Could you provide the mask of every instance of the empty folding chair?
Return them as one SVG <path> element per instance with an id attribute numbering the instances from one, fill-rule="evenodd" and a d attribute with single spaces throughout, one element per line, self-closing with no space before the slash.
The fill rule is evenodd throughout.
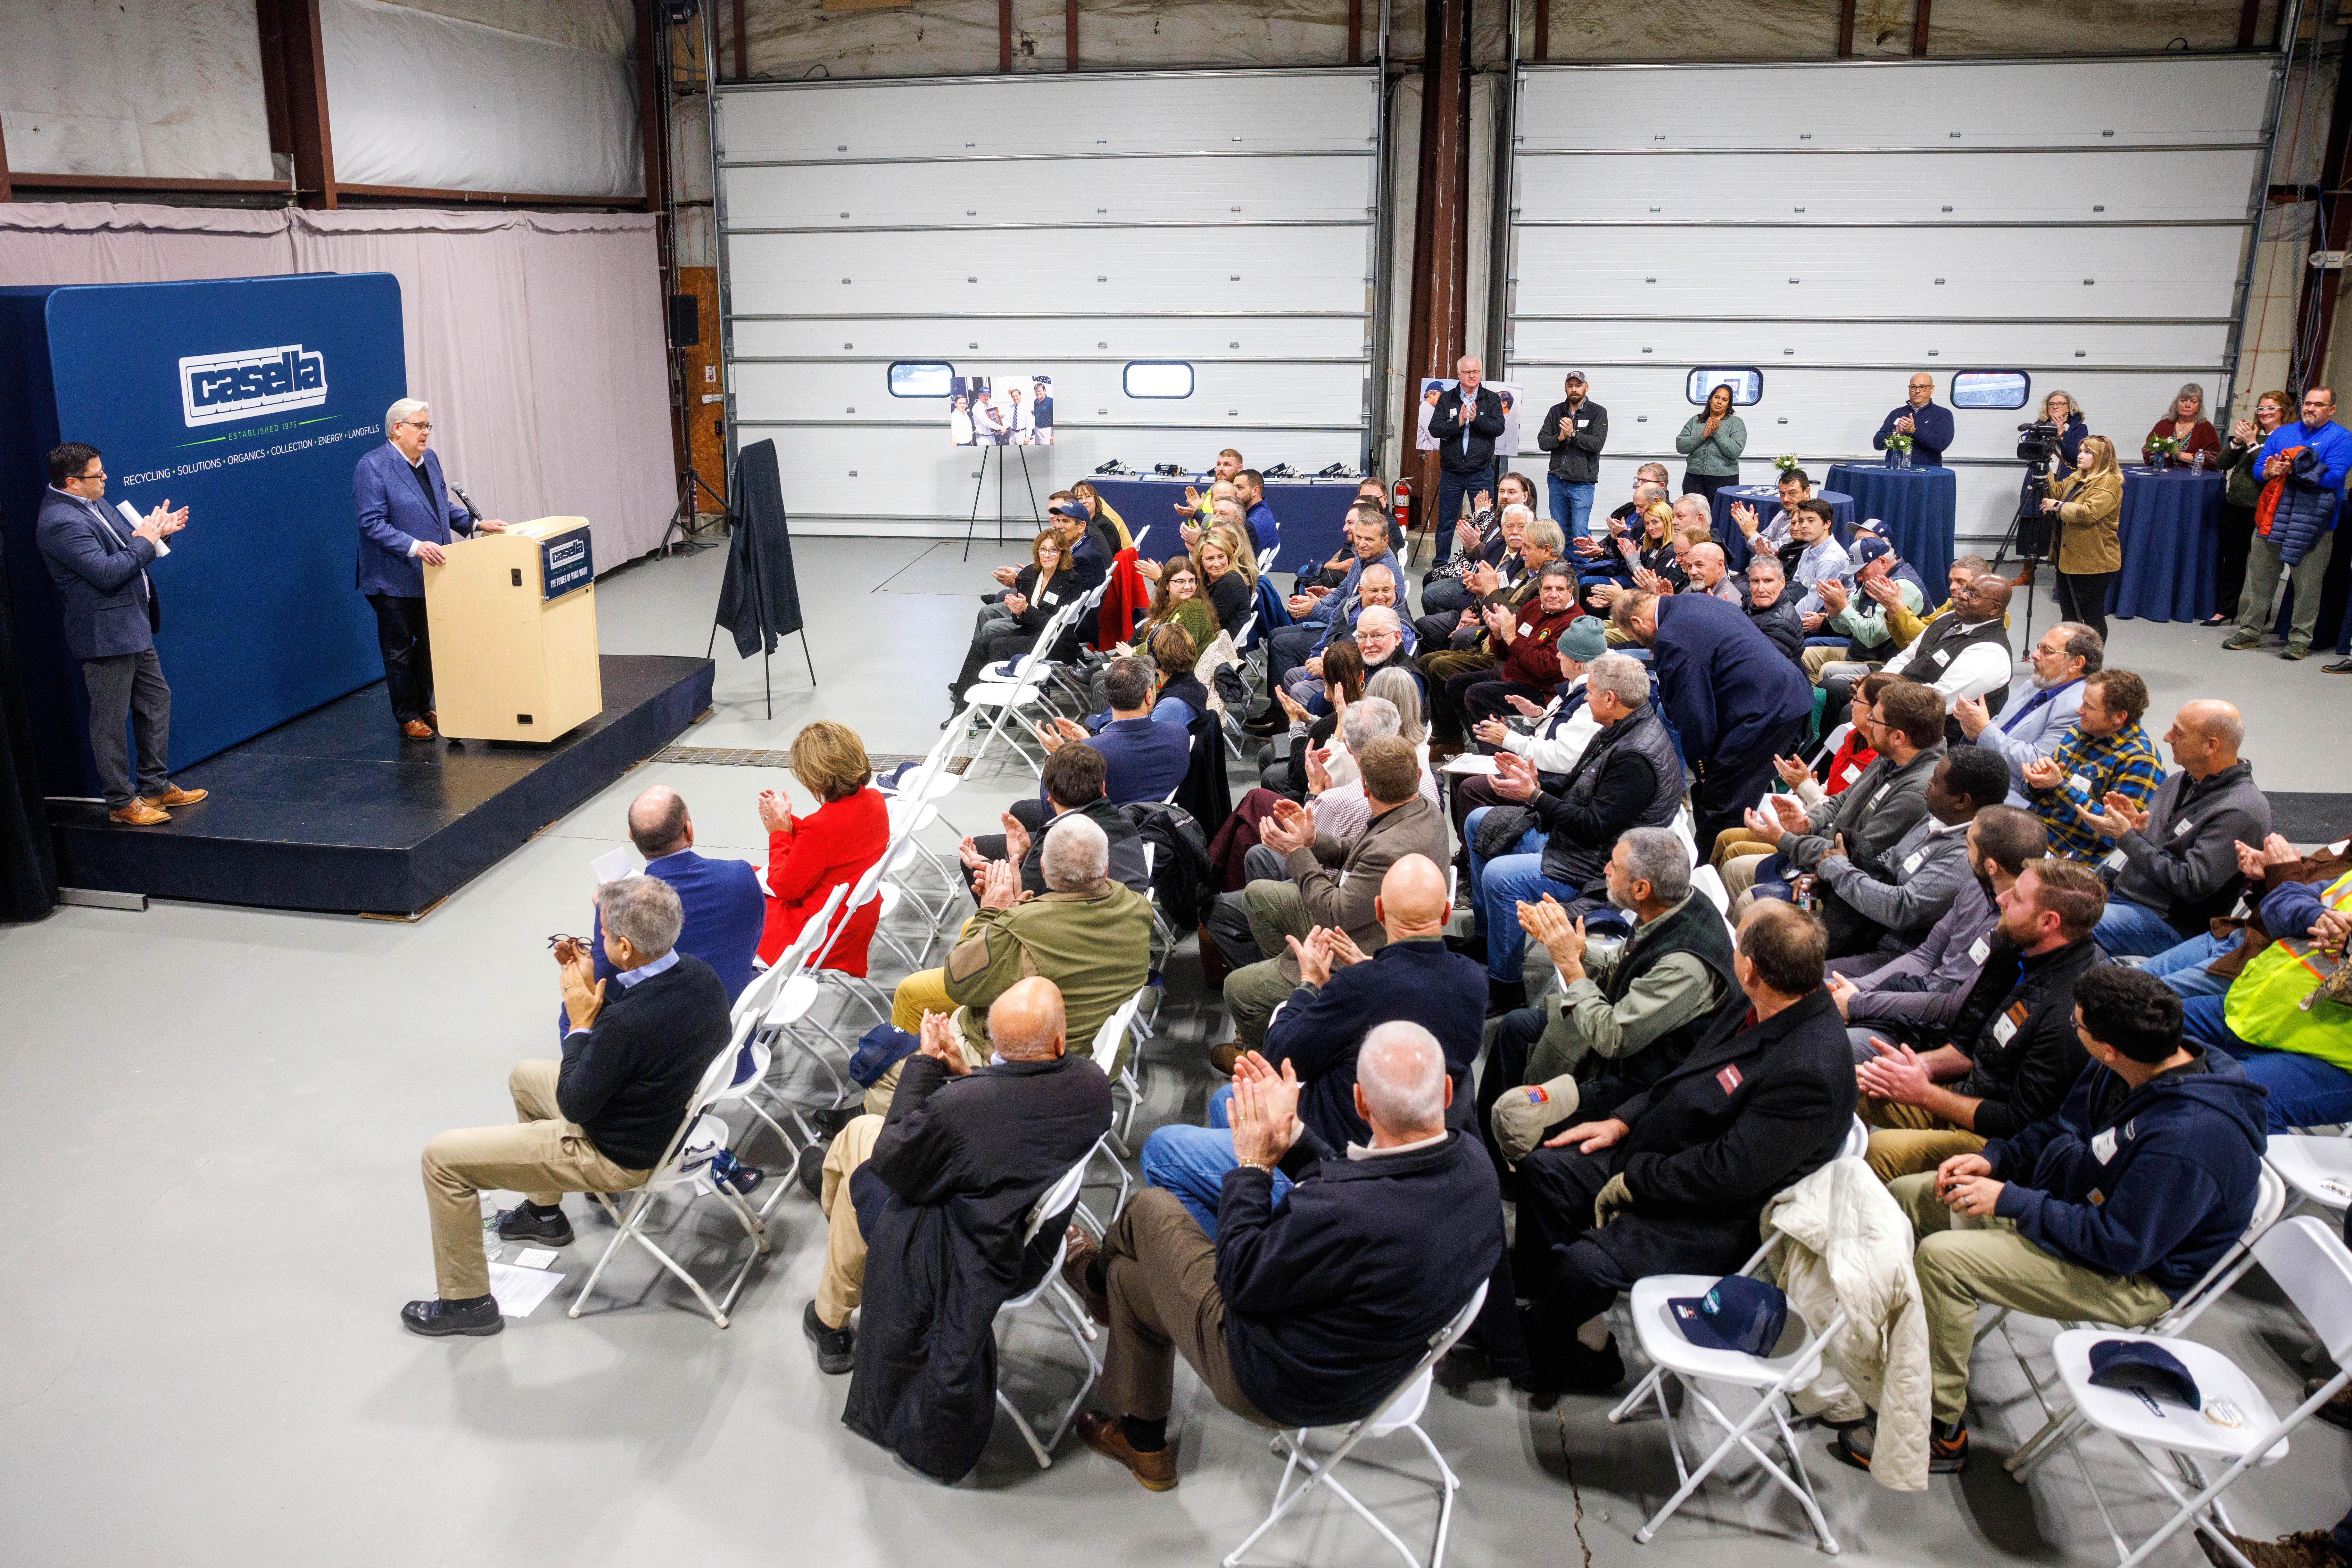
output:
<path id="1" fill-rule="evenodd" d="M 713 1058 L 691 1098 L 679 1124 L 643 1186 L 626 1197 L 625 1210 L 616 1208 L 606 1195 L 596 1196 L 617 1221 L 615 1231 L 570 1309 L 569 1315 L 577 1319 L 588 1296 L 623 1244 L 632 1239 L 644 1248 L 670 1273 L 688 1286 L 719 1328 L 728 1327 L 728 1314 L 758 1260 L 772 1249 L 762 1220 L 727 1184 L 708 1179 L 711 1156 L 727 1146 L 730 1135 L 726 1123 L 708 1109 L 732 1083 L 739 1052 L 757 1026 L 757 1019 L 748 1014 L 739 1021 L 727 1046 Z M 755 1245 L 719 1300 L 645 1231 L 645 1223 L 658 1196 L 679 1191 L 715 1198 L 740 1222 Z"/>
<path id="2" fill-rule="evenodd" d="M 2339 1214 L 2352 1205 L 2352 1136 L 2323 1137 L 2305 1134 L 2274 1134 L 2268 1137 L 2265 1159 L 2287 1183 L 2297 1199 Z"/>
<path id="3" fill-rule="evenodd" d="M 1000 737 L 1025 760 L 1042 760 L 1042 751 L 1032 753 L 1033 740 L 1024 735 L 1022 727 L 1050 712 L 1045 691 L 1053 667 L 1048 651 L 1076 620 L 1081 601 L 1075 601 L 1051 618 L 1032 649 L 1006 665 L 986 673 L 961 695 L 967 706 L 964 735 L 985 729 L 967 768 L 967 775 L 979 765 Z"/>
<path id="4" fill-rule="evenodd" d="M 1691 886 L 1705 894 L 1727 918 L 1731 901 L 1727 890 L 1717 870 L 1710 865 L 1699 865 L 1693 870 L 1690 878 Z"/>
<path id="5" fill-rule="evenodd" d="M 1099 1375 L 1102 1366 L 1092 1347 L 1097 1333 L 1060 1274 L 1067 1239 L 1057 1240 L 1053 1261 L 1036 1286 L 1003 1302 L 994 1320 L 1000 1324 L 1010 1315 L 1041 1300 L 1085 1357 L 1087 1371 L 1047 1437 L 1041 1442 L 1031 1424 L 1004 1392 L 1001 1381 L 996 1392 L 997 1403 L 1013 1419 L 1041 1469 L 1050 1468 L 1051 1457 Z M 1077 1163 L 1032 1206 L 1021 1240 L 1024 1252 L 1045 1225 L 1069 1211 L 1076 1203 L 1092 1155 Z"/>
<path id="6" fill-rule="evenodd" d="M 2135 1333 L 2157 1335 L 2184 1333 L 2206 1310 L 2253 1266 L 2253 1243 L 2278 1222 L 2288 1203 L 2288 1186 L 2280 1174 L 2266 1162 L 2258 1168 L 2258 1189 L 2249 1223 L 2232 1247 L 2164 1313 Z M 2011 1309 L 2003 1308 L 1977 1333 L 1978 1346 L 1998 1330 L 2047 1417 L 2043 1426 L 2004 1461 L 2004 1468 L 2020 1482 L 2079 1426 L 2083 1416 L 2077 1406 L 2053 1407 L 2049 1395 L 2061 1391 L 2046 1387 L 2026 1359 L 2010 1330 Z M 2061 1323 L 2062 1330 L 2090 1326 L 2081 1322 Z"/>
<path id="7" fill-rule="evenodd" d="M 1365 1439 L 1407 1431 L 1418 1441 L 1436 1469 L 1434 1487 L 1439 1501 L 1434 1543 L 1426 1561 L 1427 1568 L 1442 1568 L 1454 1497 L 1461 1482 L 1419 1423 L 1430 1396 L 1434 1365 L 1469 1329 L 1485 1303 L 1486 1285 L 1482 1281 L 1456 1317 L 1430 1336 L 1427 1350 L 1415 1367 L 1370 1414 L 1346 1427 L 1338 1445 L 1328 1454 L 1318 1458 L 1306 1448 L 1307 1428 L 1280 1433 L 1270 1443 L 1274 1452 L 1287 1457 L 1272 1509 L 1265 1520 L 1223 1560 L 1224 1568 L 1235 1568 L 1245 1552 L 1307 1495 L 1320 1486 L 1339 1498 L 1399 1552 L 1410 1568 L 1423 1568 L 1423 1562 L 1384 1521 L 1335 1478 L 1339 1467 Z"/>
<path id="8" fill-rule="evenodd" d="M 1098 1155 L 1108 1165 L 1118 1195 L 1107 1218 L 1099 1219 L 1081 1202 L 1081 1217 L 1097 1239 L 1123 1209 L 1132 1189 L 1133 1176 L 1124 1162 L 1131 1156 L 1131 1127 L 1143 1092 L 1134 1069 L 1132 1044 L 1139 1022 L 1138 1009 L 1150 988 L 1146 986 L 1125 1001 L 1098 1029 L 1091 1048 L 1090 1058 L 1111 1080 L 1114 1100 L 1113 1124 L 1088 1156 L 1088 1165 Z"/>
<path id="9" fill-rule="evenodd" d="M 2137 1548 L 2127 1550 L 2107 1519 L 2124 1568 L 2134 1568 L 2185 1526 L 2193 1525 L 2239 1568 L 2250 1567 L 2227 1535 L 2239 1532 L 2221 1505 L 2221 1495 L 2249 1469 L 2274 1464 L 2287 1455 L 2289 1435 L 2352 1381 L 2352 1254 L 2327 1224 L 2307 1215 L 2277 1224 L 2253 1242 L 2252 1255 L 2307 1322 L 2339 1370 L 2284 1417 L 2278 1416 L 2249 1375 L 2220 1351 L 2178 1337 L 2086 1329 L 2063 1331 L 2053 1343 L 2060 1375 L 2084 1420 L 2119 1440 L 2176 1507 L 2164 1524 Z M 2200 1410 L 2160 1402 L 2133 1389 L 2104 1386 L 2091 1382 L 2093 1348 L 2112 1338 L 2159 1344 L 2185 1367 L 2196 1385 Z M 2205 1463 L 2223 1464 L 2220 1475 L 2207 1479 Z M 2157 1464 L 2150 1449 L 2166 1454 L 2170 1466 Z M 2093 1491 L 2104 1518 L 2106 1504 Z"/>
<path id="10" fill-rule="evenodd" d="M 1607 1417 L 1612 1423 L 1622 1422 L 1643 1402 L 1654 1400 L 1663 1419 L 1680 1484 L 1674 1495 L 1637 1531 L 1635 1540 L 1644 1544 L 1735 1449 L 1748 1452 L 1767 1476 L 1797 1500 L 1811 1526 L 1822 1552 L 1833 1554 L 1840 1550 L 1820 1509 L 1788 1418 L 1791 1392 L 1809 1384 L 1846 1320 L 1843 1311 L 1817 1331 L 1791 1308 L 1790 1317 L 1797 1342 L 1765 1356 L 1703 1346 L 1691 1341 L 1674 1322 L 1672 1300 L 1705 1296 L 1717 1282 L 1714 1276 L 1655 1275 L 1636 1281 L 1630 1301 L 1630 1315 L 1640 1343 L 1654 1368 Z M 1670 1377 L 1681 1382 L 1689 1399 L 1725 1432 L 1724 1438 L 1695 1469 L 1687 1466 L 1676 1432 L 1664 1383 Z M 1733 1420 L 1699 1387 L 1702 1383 L 1727 1385 L 1749 1390 L 1758 1401 L 1745 1416 Z M 1785 1471 L 1750 1434 L 1769 1418 L 1789 1459 Z M 1785 1238 L 1775 1232 L 1739 1271 L 1753 1277 Z"/>

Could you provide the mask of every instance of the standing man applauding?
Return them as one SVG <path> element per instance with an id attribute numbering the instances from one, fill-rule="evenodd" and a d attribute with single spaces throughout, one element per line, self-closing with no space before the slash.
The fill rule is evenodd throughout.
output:
<path id="1" fill-rule="evenodd" d="M 1888 413 L 1873 439 L 1874 450 L 1885 451 L 1893 435 L 1910 436 L 1915 463 L 1924 466 L 1939 465 L 1955 433 L 1951 411 L 1932 402 L 1935 382 L 1932 375 L 1921 371 L 1910 377 L 1906 402 Z"/>
<path id="2" fill-rule="evenodd" d="M 1465 498 L 1494 488 L 1495 443 L 1504 434 L 1506 420 L 1499 394 L 1484 386 L 1481 361 L 1465 356 L 1457 364 L 1458 385 L 1436 394 L 1427 429 L 1438 444 L 1441 470 L 1437 511 L 1429 524 L 1449 553 L 1454 545 L 1454 531 Z"/>
<path id="3" fill-rule="evenodd" d="M 428 404 L 418 400 L 402 399 L 391 404 L 386 416 L 387 444 L 364 454 L 355 469 L 353 484 L 360 538 L 356 584 L 375 609 L 388 696 L 403 736 L 412 739 L 431 739 L 435 733 L 434 687 L 422 566 L 442 564 L 454 533 L 471 534 L 477 530 L 467 507 L 451 502 L 436 455 L 426 450 L 431 430 Z M 488 519 L 478 525 L 482 532 L 503 532 L 504 522 Z"/>
<path id="4" fill-rule="evenodd" d="M 133 527 L 102 501 L 107 477 L 99 450 L 82 443 L 65 443 L 46 457 L 49 482 L 37 518 L 37 540 L 58 591 L 68 649 L 80 664 L 89 701 L 89 738 L 112 822 L 133 827 L 168 821 L 167 807 L 195 803 L 207 792 L 178 789 L 165 773 L 171 697 L 152 640 L 161 622 L 160 604 L 145 570 L 165 549 L 163 540 L 185 526 L 188 511 L 169 512 L 161 505 Z M 125 718 L 134 719 L 138 744 L 135 759 L 126 746 Z"/>

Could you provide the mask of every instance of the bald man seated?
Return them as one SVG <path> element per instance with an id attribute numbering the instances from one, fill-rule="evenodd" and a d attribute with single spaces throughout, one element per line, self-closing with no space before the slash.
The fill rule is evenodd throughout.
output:
<path id="1" fill-rule="evenodd" d="M 730 1004 L 751 982 L 754 973 L 754 957 L 765 915 L 765 900 L 758 874 L 750 862 L 738 859 L 704 857 L 694 851 L 695 829 L 683 797 L 668 785 L 655 785 L 643 791 L 630 806 L 626 822 L 631 841 L 646 861 L 644 873 L 670 885 L 678 895 L 685 915 L 677 950 L 702 960 L 719 976 Z M 610 980 L 615 972 L 604 955 L 601 925 L 593 931 L 596 980 Z"/>
<path id="2" fill-rule="evenodd" d="M 907 1060 L 887 1116 L 858 1115 L 835 1137 L 824 1158 L 820 1204 L 828 1222 L 827 1248 L 818 1289 L 803 1317 L 821 1369 L 832 1375 L 929 1354 L 942 1333 L 926 1292 L 951 1281 L 927 1272 L 941 1254 L 968 1267 L 953 1283 L 962 1290 L 989 1280 L 1000 1300 L 1036 1284 L 1052 1266 L 1067 1216 L 1052 1216 L 1025 1250 L 1022 1239 L 1029 1210 L 1110 1129 L 1110 1082 L 1093 1061 L 1068 1054 L 1063 995 L 1052 981 L 1033 976 L 1008 988 L 987 1009 L 995 1061 L 970 1068 L 948 1014 L 925 1013 L 918 1054 Z M 996 1304 L 962 1295 L 957 1312 L 985 1334 Z M 882 1354 L 868 1357 L 850 1320 L 864 1301 L 863 1341 Z M 926 1258 L 909 1255 L 919 1240 Z"/>
<path id="3" fill-rule="evenodd" d="M 1367 1030 L 1394 1021 L 1419 1025 L 1438 1041 L 1461 1113 L 1454 1121 L 1466 1125 L 1473 1100 L 1467 1077 L 1482 1043 L 1486 988 L 1483 966 L 1447 948 L 1443 938 L 1450 910 L 1444 873 L 1424 854 L 1406 854 L 1388 869 L 1375 900 L 1375 914 L 1388 939 L 1374 956 L 1366 956 L 1343 930 L 1315 926 L 1305 938 L 1287 939 L 1299 970 L 1298 983 L 1267 1024 L 1262 1057 L 1277 1069 L 1287 1063 L 1301 1083 L 1298 1115 L 1328 1145 L 1341 1149 L 1371 1136 L 1357 1101 L 1358 1046 Z M 1163 1125 L 1146 1141 L 1139 1159 L 1145 1185 L 1173 1192 L 1213 1239 L 1223 1176 L 1236 1163 L 1230 1115 L 1234 1088 L 1229 1084 L 1212 1094 L 1206 1127 Z M 1289 1179 L 1278 1170 L 1271 1176 L 1276 1201 L 1288 1189 Z"/>

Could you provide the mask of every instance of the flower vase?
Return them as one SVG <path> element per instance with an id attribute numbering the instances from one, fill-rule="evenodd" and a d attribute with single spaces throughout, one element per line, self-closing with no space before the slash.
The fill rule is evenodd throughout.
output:
<path id="1" fill-rule="evenodd" d="M 1911 452 L 1907 449 L 1901 449 L 1891 452 L 1891 466 L 1898 470 L 1910 470 L 1914 465 Z"/>

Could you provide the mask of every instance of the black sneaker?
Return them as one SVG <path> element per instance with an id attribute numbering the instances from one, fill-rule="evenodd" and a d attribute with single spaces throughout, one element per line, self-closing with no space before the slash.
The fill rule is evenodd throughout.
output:
<path id="1" fill-rule="evenodd" d="M 851 1371 L 855 1364 L 856 1330 L 845 1324 L 838 1329 L 827 1328 L 818 1316 L 814 1299 L 804 1308 L 803 1325 L 804 1334 L 813 1345 L 821 1372 L 829 1375 L 840 1375 Z"/>
<path id="2" fill-rule="evenodd" d="M 795 1161 L 794 1179 L 813 1200 L 822 1201 L 824 1163 L 827 1151 L 824 1145 L 812 1145 L 801 1151 Z"/>
<path id="3" fill-rule="evenodd" d="M 1570 1334 L 1562 1347 L 1538 1350 L 1536 1339 L 1529 1337 L 1531 1364 L 1511 1378 L 1512 1385 L 1546 1402 L 1560 1394 L 1604 1395 L 1614 1391 L 1623 1381 L 1625 1369 L 1615 1337 L 1610 1334 L 1600 1351 L 1591 1350 Z"/>
<path id="4" fill-rule="evenodd" d="M 514 1208 L 499 1211 L 498 1218 L 498 1234 L 504 1240 L 538 1243 L 556 1247 L 568 1246 L 574 1239 L 574 1232 L 567 1218 L 559 1207 L 552 1214 L 540 1214 L 528 1202 Z"/>
<path id="5" fill-rule="evenodd" d="M 1964 1470 L 1968 1454 L 1968 1438 L 1964 1423 L 1936 1423 L 1931 1426 L 1928 1461 L 1930 1474 L 1953 1474 Z M 1854 1469 L 1871 1470 L 1874 1449 L 1875 1424 L 1874 1419 L 1839 1430 L 1830 1448 L 1832 1456 Z"/>
<path id="6" fill-rule="evenodd" d="M 435 1298 L 410 1301 L 402 1308 L 401 1318 L 404 1329 L 427 1337 L 494 1335 L 503 1331 L 503 1319 L 493 1296 L 486 1295 L 467 1300 L 450 1301 Z"/>

